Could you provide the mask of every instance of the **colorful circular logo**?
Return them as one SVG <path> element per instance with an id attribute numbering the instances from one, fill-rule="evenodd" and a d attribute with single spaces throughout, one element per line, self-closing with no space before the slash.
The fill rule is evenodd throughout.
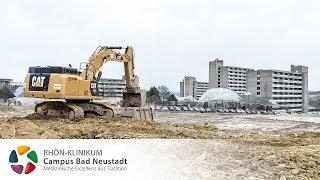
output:
<path id="1" fill-rule="evenodd" d="M 12 150 L 9 157 L 9 161 L 11 164 L 11 169 L 18 174 L 22 174 L 24 171 L 24 174 L 29 174 L 34 171 L 36 167 L 35 164 L 38 163 L 38 158 L 37 154 L 34 150 L 30 151 L 30 147 L 28 146 L 20 146 L 16 148 L 18 149 L 16 150 Z M 25 165 L 19 164 L 22 162 L 18 160 L 21 159 L 25 157 L 25 155 L 28 159 L 28 161 Z"/>

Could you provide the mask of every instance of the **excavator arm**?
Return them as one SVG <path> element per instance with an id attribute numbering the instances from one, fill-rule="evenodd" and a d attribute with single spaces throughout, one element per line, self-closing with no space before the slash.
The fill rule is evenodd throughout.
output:
<path id="1" fill-rule="evenodd" d="M 99 81 L 101 76 L 101 72 L 103 68 L 104 63 L 109 61 L 122 62 L 124 63 L 124 67 L 126 83 L 126 91 L 123 95 L 123 106 L 128 107 L 141 107 L 141 93 L 139 87 L 135 84 L 134 65 L 134 52 L 132 46 L 123 47 L 119 47 L 99 46 L 89 59 L 84 70 L 82 71 L 80 75 L 83 79 L 92 81 L 94 80 Z M 115 50 L 120 50 L 125 49 L 124 53 Z"/>

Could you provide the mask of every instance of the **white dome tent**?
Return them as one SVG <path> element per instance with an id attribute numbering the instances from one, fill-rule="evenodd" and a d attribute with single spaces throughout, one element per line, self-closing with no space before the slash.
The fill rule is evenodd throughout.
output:
<path id="1" fill-rule="evenodd" d="M 177 97 L 177 100 L 180 102 L 197 102 L 197 101 L 194 97 L 190 96 L 185 96 L 187 97 Z"/>
<path id="2" fill-rule="evenodd" d="M 216 109 L 219 107 L 223 108 L 227 108 L 231 106 L 237 108 L 240 102 L 241 98 L 240 96 L 239 96 L 233 91 L 229 89 L 221 88 L 215 88 L 211 89 L 206 92 L 200 97 L 199 102 L 206 103 L 208 104 L 204 106 L 214 107 Z"/>
<path id="3" fill-rule="evenodd" d="M 193 98 L 195 97 L 189 96 L 185 96 L 187 97 L 177 97 L 178 103 L 177 101 L 178 105 L 182 106 L 186 106 L 191 107 L 192 105 L 192 107 L 197 105 L 198 103 L 197 99 Z"/>
<path id="4" fill-rule="evenodd" d="M 221 88 L 214 88 L 209 90 L 202 95 L 199 100 L 201 102 L 208 102 L 217 101 L 234 102 L 239 102 L 241 98 L 233 91 L 229 89 Z"/>

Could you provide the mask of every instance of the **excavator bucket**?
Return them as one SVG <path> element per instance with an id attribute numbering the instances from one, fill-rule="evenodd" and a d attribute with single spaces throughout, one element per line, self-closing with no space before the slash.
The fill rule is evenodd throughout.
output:
<path id="1" fill-rule="evenodd" d="M 133 119 L 134 120 L 141 120 L 152 121 L 154 120 L 153 116 L 153 112 L 151 108 L 135 107 L 127 107 L 126 109 L 125 107 L 122 116 L 123 117 L 128 117 Z"/>
<path id="2" fill-rule="evenodd" d="M 122 107 L 141 107 L 142 105 L 141 94 L 140 92 L 136 93 L 128 92 L 124 92 L 123 95 Z"/>
<path id="3" fill-rule="evenodd" d="M 123 97 L 122 107 L 124 108 L 122 115 L 124 117 L 129 117 L 133 119 L 134 120 L 142 120 L 153 121 L 153 112 L 151 108 L 146 108 L 142 107 L 142 103 L 141 94 L 140 92 L 124 92 Z"/>

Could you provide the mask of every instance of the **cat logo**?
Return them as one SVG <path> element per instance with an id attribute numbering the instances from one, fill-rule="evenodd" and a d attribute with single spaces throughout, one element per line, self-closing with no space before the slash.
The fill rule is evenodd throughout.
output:
<path id="1" fill-rule="evenodd" d="M 97 87 L 97 83 L 91 83 L 91 89 L 96 89 Z"/>
<path id="2" fill-rule="evenodd" d="M 98 92 L 98 83 L 96 82 L 91 82 L 90 87 L 90 89 L 91 95 L 96 96 Z"/>
<path id="3" fill-rule="evenodd" d="M 46 77 L 42 76 L 38 76 L 37 78 L 37 76 L 33 76 L 32 79 L 32 86 L 35 87 L 43 87 L 44 86 L 44 82 Z"/>

